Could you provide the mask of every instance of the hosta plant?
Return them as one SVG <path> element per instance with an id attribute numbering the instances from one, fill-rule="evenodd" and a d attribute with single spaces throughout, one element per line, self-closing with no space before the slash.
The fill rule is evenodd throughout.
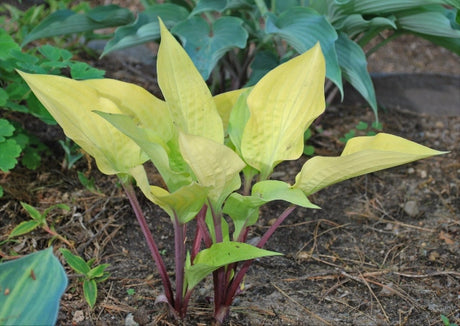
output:
<path id="1" fill-rule="evenodd" d="M 307 51 L 272 70 L 253 87 L 224 93 L 213 97 L 201 75 L 179 43 L 160 21 L 161 39 L 157 64 L 159 85 L 165 100 L 160 100 L 136 85 L 109 79 L 78 81 L 56 76 L 20 73 L 40 100 L 63 128 L 66 134 L 95 158 L 98 167 L 103 173 L 118 175 L 131 203 L 163 282 L 164 294 L 158 300 L 166 301 L 181 319 L 185 316 L 192 289 L 211 273 L 214 284 L 214 316 L 218 324 L 226 318 L 232 301 L 241 289 L 244 277 L 254 258 L 280 254 L 263 249 L 267 241 L 281 223 L 299 206 L 315 209 L 319 208 L 308 200 L 308 196 L 330 185 L 345 179 L 443 153 L 392 135 L 381 133 L 374 136 L 357 137 L 348 141 L 340 157 L 313 157 L 307 161 L 291 184 L 269 178 L 276 167 L 281 161 L 298 159 L 302 155 L 304 131 L 325 109 L 324 89 L 325 62 L 319 43 Z M 134 183 L 150 201 L 158 205 L 170 216 L 175 235 L 175 264 L 174 283 L 169 277 L 167 269 L 136 198 Z M 260 206 L 275 200 L 287 201 L 287 207 L 255 245 L 248 244 L 248 234 L 251 227 L 258 222 Z M 153 163 L 161 175 L 165 186 L 151 185 L 142 164 L 149 160 Z M 186 238 L 186 231 L 194 220 L 195 236 L 191 241 Z"/>

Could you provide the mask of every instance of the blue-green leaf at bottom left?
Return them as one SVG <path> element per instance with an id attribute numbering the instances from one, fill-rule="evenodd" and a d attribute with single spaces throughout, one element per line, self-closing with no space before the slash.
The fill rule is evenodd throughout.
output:
<path id="1" fill-rule="evenodd" d="M 67 277 L 63 268 L 59 261 L 53 254 L 52 248 L 51 248 L 31 254 L 13 261 L 10 261 L 0 264 L 0 325 L 51 325 L 55 324 L 57 318 L 59 307 L 59 301 L 67 286 Z"/>

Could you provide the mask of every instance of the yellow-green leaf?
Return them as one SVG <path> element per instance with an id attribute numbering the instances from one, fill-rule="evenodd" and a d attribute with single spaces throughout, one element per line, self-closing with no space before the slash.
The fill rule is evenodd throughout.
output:
<path id="1" fill-rule="evenodd" d="M 239 173 L 245 166 L 245 164 L 238 155 L 229 148 L 224 145 L 203 137 L 184 134 L 180 132 L 179 139 L 180 150 L 185 160 L 192 170 L 200 184 L 209 188 L 209 198 L 215 203 L 220 203 L 229 194 L 240 187 L 240 180 Z M 220 205 L 215 206 L 220 208 Z"/>
<path id="2" fill-rule="evenodd" d="M 87 83 L 63 77 L 51 75 L 28 74 L 18 71 L 25 80 L 37 97 L 63 129 L 65 134 L 96 159 L 97 166 L 103 173 L 108 174 L 126 173 L 132 167 L 143 163 L 148 158 L 131 139 L 119 131 L 108 122 L 92 111 L 96 110 L 109 113 L 122 113 L 121 109 L 109 98 L 100 93 Z M 128 98 L 130 94 L 116 94 L 120 97 Z"/>
<path id="3" fill-rule="evenodd" d="M 373 136 L 356 137 L 349 140 L 341 156 L 337 157 L 328 157 L 316 156 L 306 162 L 301 171 L 296 177 L 296 182 L 294 187 L 303 190 L 307 196 L 312 194 L 328 186 L 353 177 L 392 167 L 436 155 L 444 154 L 445 152 L 437 151 L 400 137 L 383 133 Z"/>
<path id="4" fill-rule="evenodd" d="M 183 187 L 173 193 L 168 192 L 162 188 L 153 186 L 150 187 L 151 194 L 156 197 L 157 204 L 165 210 L 173 219 L 176 214 L 180 223 L 185 224 L 194 218 L 202 208 L 207 198 L 208 189 L 196 183 L 191 184 Z"/>
<path id="5" fill-rule="evenodd" d="M 202 136 L 213 140 L 219 143 L 223 143 L 224 134 L 223 129 L 222 120 L 218 113 L 212 96 L 206 84 L 190 58 L 181 46 L 160 20 L 161 40 L 157 59 L 158 81 L 161 90 L 169 106 L 173 120 L 176 125 L 181 131 L 189 134 Z"/>
<path id="6" fill-rule="evenodd" d="M 250 117 L 244 131 L 242 139 L 242 154 L 247 163 L 260 171 L 262 179 L 267 178 L 277 164 L 284 160 L 295 160 L 302 154 L 304 145 L 303 140 L 304 132 L 315 118 L 323 112 L 325 107 L 324 92 L 325 64 L 319 43 L 303 54 L 298 56 L 279 66 L 270 72 L 255 85 L 248 98 L 248 104 L 250 111 Z"/>
<path id="7" fill-rule="evenodd" d="M 120 111 L 134 119 L 137 124 L 150 129 L 155 130 L 156 134 L 160 135 L 164 141 L 170 140 L 175 134 L 175 129 L 173 126 L 171 115 L 167 104 L 150 93 L 141 87 L 133 84 L 112 79 L 92 79 L 81 82 L 97 90 L 101 96 L 106 97 L 116 104 Z"/>
<path id="8" fill-rule="evenodd" d="M 176 215 L 181 223 L 185 223 L 194 218 L 202 207 L 207 198 L 208 190 L 207 188 L 194 182 L 179 188 L 176 192 L 170 193 L 161 187 L 148 185 L 149 184 L 145 170 L 143 166 L 139 166 L 130 170 L 130 175 L 135 178 L 137 185 L 148 199 L 165 210 L 173 220 Z"/>
<path id="9" fill-rule="evenodd" d="M 214 96 L 214 101 L 216 105 L 219 114 L 222 120 L 224 130 L 227 130 L 228 125 L 231 111 L 236 102 L 241 94 L 247 90 L 247 88 L 240 89 L 223 93 Z"/>

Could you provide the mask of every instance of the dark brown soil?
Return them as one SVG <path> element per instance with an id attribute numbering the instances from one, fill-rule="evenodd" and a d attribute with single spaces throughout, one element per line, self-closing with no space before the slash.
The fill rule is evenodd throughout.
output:
<path id="1" fill-rule="evenodd" d="M 350 180 L 330 187 L 311 198 L 322 210 L 297 209 L 269 241 L 267 248 L 285 254 L 279 258 L 265 258 L 255 261 L 245 281 L 245 290 L 235 301 L 227 325 L 441 325 L 441 313 L 457 324 L 460 320 L 460 153 L 458 147 L 460 140 L 460 115 L 436 116 L 415 113 L 401 107 L 379 112 L 384 130 L 440 150 L 449 150 L 448 154 Z M 22 200 L 43 210 L 55 203 L 67 203 L 71 208 L 71 212 L 52 212 L 49 219 L 59 233 L 74 242 L 78 253 L 87 259 L 96 258 L 96 263 L 110 263 L 111 278 L 100 284 L 98 300 L 95 309 L 89 309 L 83 298 L 81 285 L 69 269 L 70 283 L 62 301 L 58 325 L 128 325 L 131 317 L 141 325 L 171 325 L 182 324 L 168 317 L 167 308 L 153 303 L 162 290 L 158 275 L 130 206 L 115 178 L 101 175 L 90 161 L 82 160 L 71 170 L 61 168 L 62 153 L 57 149 L 36 172 L 18 168 L 7 174 L 1 173 L 0 183 L 5 190 L 5 196 L 0 199 L 0 243 L 15 226 L 28 218 L 18 202 Z M 372 112 L 366 107 L 337 105 L 329 108 L 317 126 L 317 131 L 310 141 L 320 155 L 339 155 L 343 146 L 337 139 L 355 127 L 359 121 L 373 122 Z M 140 200 L 169 269 L 173 268 L 173 232 L 168 216 L 145 199 Z M 157 93 L 153 68 L 124 61 L 120 62 L 111 57 L 98 62 L 111 76 L 137 83 Z M 192 299 L 188 318 L 183 325 L 207 325 L 211 323 L 212 305 L 207 299 L 211 294 L 210 281 L 199 285 Z M 0 247 L 1 253 L 15 252 L 24 254 L 47 247 L 49 238 L 44 232 L 36 231 Z M 256 237 L 265 231 L 270 220 L 278 216 L 285 207 L 281 202 L 264 207 L 261 220 L 252 231 L 251 237 Z M 295 162 L 288 162 L 278 167 L 274 177 L 292 182 L 306 158 Z M 430 64 L 434 67 L 444 66 L 443 54 L 448 56 L 452 66 L 446 72 L 458 69 L 458 57 L 436 48 Z M 77 171 L 81 171 L 93 178 L 101 194 L 91 192 L 78 182 Z M 392 51 L 398 52 L 403 44 L 397 43 Z M 65 245 L 55 240 L 55 249 Z M 399 71 L 394 61 L 391 71 Z M 413 58 L 404 58 L 405 62 L 413 62 Z M 422 42 L 419 49 L 426 50 Z"/>

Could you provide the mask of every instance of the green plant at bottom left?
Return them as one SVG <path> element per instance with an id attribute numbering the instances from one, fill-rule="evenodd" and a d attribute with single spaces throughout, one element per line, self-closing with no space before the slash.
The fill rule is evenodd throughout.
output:
<path id="1" fill-rule="evenodd" d="M 59 301 L 67 286 L 68 281 L 64 270 L 58 259 L 54 256 L 52 248 L 33 253 L 18 259 L 0 264 L 0 325 L 51 325 L 56 323 L 59 307 Z"/>

